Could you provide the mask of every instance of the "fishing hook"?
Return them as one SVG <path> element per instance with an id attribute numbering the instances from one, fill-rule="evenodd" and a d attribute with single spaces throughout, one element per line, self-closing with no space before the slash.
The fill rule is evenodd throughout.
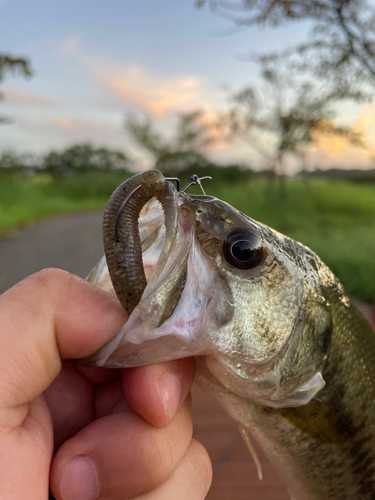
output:
<path id="1" fill-rule="evenodd" d="M 206 194 L 202 185 L 201 181 L 205 179 L 211 179 L 212 181 L 212 177 L 208 176 L 203 177 L 199 178 L 197 174 L 193 174 L 190 178 L 190 181 L 186 184 L 184 188 L 180 189 L 180 181 L 178 178 L 172 177 L 168 178 L 167 176 L 165 179 L 171 181 L 175 181 L 176 183 L 176 190 L 182 193 L 186 191 L 190 186 L 198 184 L 200 187 L 204 195 L 206 195 Z"/>
<path id="2" fill-rule="evenodd" d="M 176 181 L 176 187 L 177 191 L 182 193 L 186 191 L 190 186 L 198 184 L 205 196 L 206 194 L 201 183 L 202 180 L 207 179 L 211 179 L 213 177 L 207 176 L 200 178 L 194 173 L 190 178 L 190 180 L 186 186 L 182 189 L 180 189 L 180 179 L 176 177 L 166 177 L 165 180 L 172 181 Z M 122 203 L 118 213 L 115 229 L 115 236 L 117 244 L 120 241 L 119 236 L 119 228 L 121 216 L 123 212 L 125 207 L 129 200 L 137 190 L 141 188 L 141 184 L 131 190 L 131 191 L 126 197 Z"/>

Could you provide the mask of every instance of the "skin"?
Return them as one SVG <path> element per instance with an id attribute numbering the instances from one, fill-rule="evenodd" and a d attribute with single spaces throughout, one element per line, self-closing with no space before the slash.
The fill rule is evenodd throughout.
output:
<path id="1" fill-rule="evenodd" d="M 67 272 L 52 269 L 40 272 L 24 280 L 0 296 L 0 498 L 38 500 L 47 499 L 49 486 L 56 500 L 128 499 L 149 500 L 179 499 L 200 500 L 206 496 L 211 480 L 211 465 L 205 449 L 192 438 L 189 391 L 194 377 L 194 360 L 188 359 L 131 369 L 115 370 L 76 367 L 61 360 L 88 357 L 114 335 L 126 321 L 126 314 L 117 299 Z"/>

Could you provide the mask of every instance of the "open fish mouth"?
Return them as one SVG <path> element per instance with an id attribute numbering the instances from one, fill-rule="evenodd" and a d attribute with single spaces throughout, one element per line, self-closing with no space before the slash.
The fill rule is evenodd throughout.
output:
<path id="1" fill-rule="evenodd" d="M 202 354 L 206 350 L 198 333 L 203 329 L 202 307 L 209 299 L 206 295 L 205 285 L 211 281 L 212 269 L 208 258 L 204 256 L 195 240 L 195 219 L 186 195 L 180 192 L 156 170 L 137 175 L 117 188 L 108 202 L 103 221 L 103 233 L 105 256 L 90 274 L 88 280 L 104 289 L 115 292 L 124 308 L 129 314 L 129 319 L 119 333 L 97 353 L 86 360 L 87 364 L 110 367 L 129 367 Z"/>

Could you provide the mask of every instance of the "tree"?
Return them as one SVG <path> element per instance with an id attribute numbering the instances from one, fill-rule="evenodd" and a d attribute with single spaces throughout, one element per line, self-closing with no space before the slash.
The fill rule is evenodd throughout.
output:
<path id="1" fill-rule="evenodd" d="M 297 78 L 280 64 L 271 63 L 263 63 L 261 72 L 262 84 L 258 86 L 250 85 L 234 96 L 235 106 L 228 114 L 228 120 L 234 133 L 241 137 L 266 159 L 266 167 L 275 174 L 286 175 L 284 160 L 286 155 L 293 155 L 301 161 L 303 171 L 307 146 L 312 142 L 316 133 L 328 135 L 338 135 L 344 137 L 351 143 L 359 146 L 363 145 L 360 134 L 355 133 L 349 128 L 336 125 L 333 120 L 335 116 L 335 109 L 334 104 L 341 100 L 352 99 L 351 88 L 342 88 L 340 93 L 331 90 L 319 82 L 306 79 Z"/>
<path id="2" fill-rule="evenodd" d="M 19 74 L 27 77 L 32 76 L 32 71 L 30 66 L 30 62 L 25 58 L 18 57 L 14 57 L 8 54 L 0 54 L 0 81 L 4 80 L 5 73 L 8 72 L 15 74 Z"/>
<path id="3" fill-rule="evenodd" d="M 197 110 L 192 112 L 179 114 L 176 133 L 174 137 L 169 141 L 163 138 L 154 128 L 149 118 L 139 120 L 132 115 L 127 116 L 125 122 L 125 127 L 139 145 L 146 149 L 155 158 L 155 168 L 160 169 L 166 175 L 172 175 L 180 171 L 205 167 L 210 163 L 205 154 L 208 147 L 218 139 L 217 131 L 220 129 L 214 124 L 208 124 L 202 111 Z"/>
<path id="4" fill-rule="evenodd" d="M 4 78 L 6 73 L 19 74 L 25 77 L 29 77 L 33 74 L 30 66 L 30 62 L 25 58 L 19 57 L 14 57 L 9 54 L 0 53 L 0 84 Z M 4 123 L 9 122 L 8 118 L 0 116 L 0 123 Z M 3 94 L 0 92 L 0 99 L 3 99 Z"/>
<path id="5" fill-rule="evenodd" d="M 95 148 L 89 144 L 76 145 L 61 152 L 52 151 L 44 158 L 42 167 L 47 172 L 54 176 L 58 177 L 70 175 L 77 172 L 85 172 L 95 170 L 107 171 L 120 170 L 126 170 L 130 167 L 131 163 L 130 159 L 122 152 L 105 148 Z"/>
<path id="6" fill-rule="evenodd" d="M 219 165 L 209 160 L 206 155 L 208 147 L 222 141 L 230 142 L 233 138 L 232 122 L 228 119 L 228 113 L 223 113 L 219 115 L 208 115 L 199 109 L 189 113 L 182 113 L 178 115 L 177 127 L 174 136 L 168 140 L 162 137 L 156 130 L 150 118 L 138 119 L 131 115 L 126 116 L 125 126 L 138 144 L 151 153 L 155 161 L 154 167 L 162 171 L 166 177 L 175 177 L 178 173 L 181 180 L 184 176 L 186 181 L 194 173 L 200 177 L 209 176 L 226 184 L 236 182 L 240 179 L 245 182 L 254 176 L 254 171 L 247 165 L 232 164 L 228 165 Z"/>
<path id="7" fill-rule="evenodd" d="M 39 156 L 33 154 L 27 153 L 23 154 L 19 154 L 11 150 L 7 150 L 2 152 L 0 156 L 0 174 L 11 173 L 20 173 L 24 175 L 30 175 L 34 173 L 40 169 L 41 160 Z"/>
<path id="8" fill-rule="evenodd" d="M 230 3 L 225 0 L 197 0 L 196 4 L 199 8 L 207 3 L 213 12 L 228 18 L 238 25 L 243 26 L 257 25 L 275 27 L 288 23 L 303 21 L 308 21 L 312 23 L 309 40 L 285 51 L 284 56 L 290 59 L 294 67 L 299 67 L 302 71 L 313 70 L 318 77 L 342 80 L 350 75 L 351 80 L 371 82 L 375 85 L 375 9 L 365 0 L 238 0 Z"/>
<path id="9" fill-rule="evenodd" d="M 231 127 L 256 149 L 264 153 L 261 140 L 267 135 L 273 139 L 273 156 L 266 155 L 273 172 L 283 173 L 284 155 L 292 153 L 304 162 L 307 145 L 312 142 L 314 134 L 341 135 L 354 144 L 364 146 L 359 135 L 346 127 L 341 127 L 334 123 L 336 103 L 345 100 L 360 102 L 371 101 L 375 82 L 375 9 L 365 0 L 235 0 L 231 2 L 224 0 L 197 0 L 196 5 L 200 7 L 207 4 L 212 11 L 228 18 L 239 26 L 259 25 L 274 28 L 281 25 L 301 21 L 310 22 L 311 29 L 307 40 L 283 51 L 252 56 L 261 65 L 261 78 L 265 84 L 262 89 L 252 84 L 235 96 L 237 106 L 230 114 Z"/>

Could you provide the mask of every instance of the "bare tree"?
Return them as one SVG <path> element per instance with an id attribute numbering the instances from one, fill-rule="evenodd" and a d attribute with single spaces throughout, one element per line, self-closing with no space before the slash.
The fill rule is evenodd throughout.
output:
<path id="1" fill-rule="evenodd" d="M 285 156 L 293 155 L 301 165 L 301 170 L 305 169 L 306 148 L 313 140 L 315 133 L 333 136 L 338 135 L 344 137 L 351 143 L 358 146 L 364 146 L 360 134 L 353 132 L 349 127 L 342 127 L 334 123 L 335 113 L 335 104 L 339 101 L 356 98 L 351 88 L 342 88 L 340 93 L 336 90 L 332 91 L 319 81 L 297 77 L 287 70 L 280 64 L 262 62 L 261 78 L 263 82 L 259 85 L 252 85 L 245 88 L 234 96 L 235 106 L 227 115 L 227 120 L 230 124 L 232 131 L 246 141 L 252 148 L 263 156 L 266 162 L 265 167 L 273 173 L 272 179 L 277 175 L 282 176 L 286 174 Z M 281 180 L 282 191 L 284 186 Z"/>
<path id="2" fill-rule="evenodd" d="M 293 64 L 299 64 L 301 69 L 313 69 L 319 77 L 334 77 L 338 75 L 340 79 L 350 74 L 352 79 L 372 81 L 375 85 L 375 9 L 365 0 L 235 0 L 231 2 L 224 0 L 197 0 L 196 4 L 199 8 L 206 4 L 214 13 L 224 16 L 240 26 L 248 26 L 257 25 L 275 27 L 289 23 L 301 21 L 309 21 L 313 24 L 309 39 L 305 42 L 285 51 L 284 56 L 298 55 L 302 59 L 297 61 L 293 60 Z"/>
<path id="3" fill-rule="evenodd" d="M 19 57 L 14 57 L 9 54 L 0 54 L 0 82 L 2 81 L 7 71 L 16 74 L 18 73 L 24 76 L 31 76 L 32 72 L 29 61 L 27 59 Z"/>
<path id="4" fill-rule="evenodd" d="M 30 77 L 32 74 L 31 66 L 28 60 L 22 57 L 14 57 L 9 54 L 0 53 L 0 84 L 2 81 L 6 73 L 10 73 L 15 75 L 19 74 L 26 77 Z M 4 117 L 0 116 L 0 123 L 4 123 L 9 122 L 9 118 Z M 3 94 L 0 92 L 0 99 L 3 99 Z"/>
<path id="5" fill-rule="evenodd" d="M 125 127 L 139 145 L 146 149 L 155 158 L 155 167 L 166 173 L 178 172 L 189 168 L 206 166 L 209 162 L 205 155 L 208 147 L 222 136 L 222 127 L 215 123 L 207 123 L 205 120 L 205 113 L 199 110 L 188 113 L 179 113 L 176 132 L 173 138 L 167 140 L 158 133 L 149 118 L 142 119 L 138 119 L 131 115 L 127 115 L 125 123 Z"/>

